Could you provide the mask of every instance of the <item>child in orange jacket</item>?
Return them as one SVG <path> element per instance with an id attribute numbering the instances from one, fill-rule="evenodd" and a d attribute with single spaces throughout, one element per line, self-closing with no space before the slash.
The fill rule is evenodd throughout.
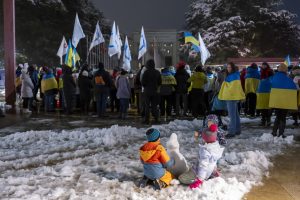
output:
<path id="1" fill-rule="evenodd" d="M 155 190 L 159 190 L 168 186 L 169 186 L 173 178 L 173 176 L 170 172 L 165 169 L 174 165 L 174 160 L 170 158 L 167 152 L 160 142 L 160 132 L 156 129 L 150 128 L 152 129 L 147 130 L 146 134 L 148 142 L 140 148 L 140 158 L 143 165 L 144 171 L 144 176 L 140 183 L 140 187 L 145 187 L 149 184 L 151 184 Z"/>

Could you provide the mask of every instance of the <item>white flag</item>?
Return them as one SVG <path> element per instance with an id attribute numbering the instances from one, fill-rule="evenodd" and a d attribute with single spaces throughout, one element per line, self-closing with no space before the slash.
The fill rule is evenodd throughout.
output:
<path id="1" fill-rule="evenodd" d="M 129 45 L 127 35 L 126 37 L 124 46 L 123 59 L 123 69 L 129 72 L 131 69 L 131 61 L 132 59 Z"/>
<path id="2" fill-rule="evenodd" d="M 105 40 L 101 31 L 99 24 L 99 22 L 97 22 L 96 27 L 94 34 L 93 39 L 90 45 L 89 51 L 91 51 L 92 48 L 100 44 L 105 42 Z"/>
<path id="3" fill-rule="evenodd" d="M 108 49 L 108 53 L 111 58 L 114 55 L 119 53 L 119 40 L 117 36 L 117 34 L 115 22 L 114 21 L 112 28 L 111 34 L 110 41 Z"/>
<path id="4" fill-rule="evenodd" d="M 201 61 L 202 65 L 204 66 L 206 61 L 211 55 L 206 46 L 200 34 L 200 32 L 198 36 L 199 38 L 199 45 L 200 43 L 199 49 L 200 47 Z"/>
<path id="5" fill-rule="evenodd" d="M 157 39 L 158 38 L 154 37 L 154 57 L 155 65 L 157 68 L 161 68 L 165 67 L 165 65 L 162 60 L 162 57 L 159 52 Z"/>
<path id="6" fill-rule="evenodd" d="M 64 64 L 62 62 L 63 55 L 67 54 L 68 45 L 66 41 L 64 35 L 63 38 L 57 53 L 57 56 L 60 57 L 60 64 Z"/>
<path id="7" fill-rule="evenodd" d="M 147 51 L 147 44 L 145 35 L 144 30 L 144 29 L 142 26 L 141 33 L 140 42 L 139 46 L 138 57 L 139 60 Z"/>
<path id="8" fill-rule="evenodd" d="M 85 35 L 81 26 L 78 16 L 77 12 L 76 14 L 75 22 L 74 26 L 72 39 L 72 43 L 75 48 L 76 48 L 80 40 L 80 39 L 85 38 Z"/>
<path id="9" fill-rule="evenodd" d="M 118 47 L 119 51 L 118 52 L 118 59 L 120 59 L 122 51 L 122 46 L 123 46 L 120 34 L 118 25 L 117 28 L 117 33 Z"/>

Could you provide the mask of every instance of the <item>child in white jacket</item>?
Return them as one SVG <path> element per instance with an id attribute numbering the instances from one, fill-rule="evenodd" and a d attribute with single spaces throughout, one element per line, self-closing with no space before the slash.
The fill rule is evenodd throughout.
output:
<path id="1" fill-rule="evenodd" d="M 188 186 L 192 189 L 200 187 L 204 181 L 208 179 L 212 176 L 218 176 L 219 174 L 217 170 L 217 162 L 222 156 L 224 148 L 220 146 L 219 142 L 217 140 L 217 135 L 218 127 L 216 124 L 212 124 L 202 132 L 202 137 L 204 144 L 199 144 L 199 150 L 197 163 L 194 165 L 192 169 L 185 173 L 179 176 L 179 181 L 183 184 L 190 185 Z"/>

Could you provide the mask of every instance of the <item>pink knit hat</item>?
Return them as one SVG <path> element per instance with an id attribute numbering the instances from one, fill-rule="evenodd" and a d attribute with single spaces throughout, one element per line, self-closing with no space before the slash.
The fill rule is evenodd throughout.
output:
<path id="1" fill-rule="evenodd" d="M 207 143 L 213 143 L 217 141 L 217 136 L 218 126 L 216 124 L 212 124 L 210 127 L 202 132 L 202 136 L 203 140 Z"/>

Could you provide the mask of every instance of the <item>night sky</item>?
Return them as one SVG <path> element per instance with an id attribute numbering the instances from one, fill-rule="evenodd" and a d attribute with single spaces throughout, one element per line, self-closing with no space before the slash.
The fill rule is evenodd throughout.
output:
<path id="1" fill-rule="evenodd" d="M 147 29 L 176 29 L 178 30 L 183 29 L 185 19 L 184 18 L 184 14 L 187 10 L 189 5 L 192 0 L 108 0 L 92 0 L 97 8 L 104 13 L 105 17 L 111 20 L 115 20 L 120 27 L 121 31 L 128 34 L 134 31 L 139 31 L 142 25 Z M 285 8 L 293 12 L 298 14 L 300 16 L 300 0 L 284 0 L 285 4 Z M 300 25 L 300 17 L 298 17 L 298 22 Z"/>

